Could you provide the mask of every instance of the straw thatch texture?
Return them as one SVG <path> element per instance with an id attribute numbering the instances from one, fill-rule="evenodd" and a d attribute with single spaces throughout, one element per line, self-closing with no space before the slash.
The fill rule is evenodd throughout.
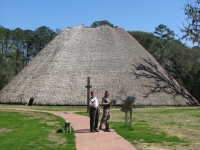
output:
<path id="1" fill-rule="evenodd" d="M 105 90 L 110 91 L 110 98 L 117 101 L 117 104 L 121 104 L 129 95 L 133 95 L 137 97 L 135 105 L 183 105 L 196 103 L 196 101 L 189 93 L 179 86 L 175 80 L 168 76 L 166 72 L 148 52 L 130 35 L 123 28 L 112 28 L 108 26 L 103 26 L 96 28 L 88 28 L 82 25 L 71 29 L 67 28 L 45 47 L 1 92 L 0 93 L 0 103 L 27 103 L 31 97 L 34 97 L 34 103 L 40 105 L 86 105 L 86 89 L 87 77 L 91 77 L 92 90 L 96 91 L 99 102 L 104 95 Z"/>

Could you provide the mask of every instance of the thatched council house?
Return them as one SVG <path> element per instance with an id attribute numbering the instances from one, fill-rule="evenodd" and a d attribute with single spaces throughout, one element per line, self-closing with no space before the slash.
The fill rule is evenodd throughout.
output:
<path id="1" fill-rule="evenodd" d="M 9 84 L 0 91 L 0 103 L 21 103 L 25 104 L 29 101 L 30 97 L 34 97 L 34 104 L 41 105 L 86 105 L 86 91 L 87 77 L 91 77 L 92 90 L 96 91 L 98 100 L 100 101 L 104 94 L 105 90 L 110 91 L 110 98 L 116 100 L 117 104 L 122 104 L 126 97 L 133 95 L 137 97 L 134 105 L 191 105 L 198 102 L 170 76 L 167 73 L 152 56 L 149 52 L 144 49 L 131 35 L 121 28 L 112 28 L 108 26 L 103 26 L 96 28 L 89 28 L 83 25 L 72 28 L 67 28 L 62 32 L 43 49 Z"/>

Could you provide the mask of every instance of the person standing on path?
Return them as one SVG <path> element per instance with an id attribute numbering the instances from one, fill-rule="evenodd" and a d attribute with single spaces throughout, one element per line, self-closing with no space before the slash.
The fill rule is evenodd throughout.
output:
<path id="1" fill-rule="evenodd" d="M 95 96 L 95 92 L 92 91 L 91 94 L 91 98 L 89 99 L 90 113 L 90 132 L 99 132 L 98 127 L 99 116 L 99 112 L 100 110 L 98 101 L 96 97 Z"/>
<path id="2" fill-rule="evenodd" d="M 103 113 L 102 120 L 101 118 L 99 129 L 101 130 L 103 129 L 103 125 L 104 121 L 105 123 L 106 130 L 110 130 L 109 123 L 110 116 L 111 112 L 111 107 L 112 103 L 109 98 L 108 98 L 110 94 L 109 93 L 107 90 L 105 93 L 105 95 L 102 99 Z"/>

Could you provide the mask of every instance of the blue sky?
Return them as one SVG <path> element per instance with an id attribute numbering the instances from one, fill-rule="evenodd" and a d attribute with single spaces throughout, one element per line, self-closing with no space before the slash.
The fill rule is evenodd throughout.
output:
<path id="1" fill-rule="evenodd" d="M 82 24 L 89 26 L 95 21 L 106 20 L 115 25 L 124 28 L 125 30 L 136 31 L 154 32 L 156 27 L 160 24 L 164 24 L 173 31 L 179 36 L 183 35 L 182 34 L 178 27 L 183 27 L 183 23 L 187 24 L 186 20 L 187 16 L 185 16 L 183 8 L 185 4 L 190 3 L 195 4 L 195 0 L 0 0 L 0 25 L 10 29 L 14 29 L 18 27 L 22 29 L 29 29 L 34 30 L 41 26 L 46 26 L 54 30 L 58 28 L 62 30 L 67 27 L 73 27 Z M 185 44 L 190 45 L 190 43 L 188 42 Z M 184 44 L 186 41 L 183 41 Z"/>

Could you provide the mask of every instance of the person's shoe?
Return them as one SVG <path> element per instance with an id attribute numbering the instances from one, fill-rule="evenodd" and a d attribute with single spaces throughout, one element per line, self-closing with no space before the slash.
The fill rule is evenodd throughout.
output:
<path id="1" fill-rule="evenodd" d="M 106 130 L 110 131 L 110 128 L 108 127 L 106 127 Z"/>
<path id="2" fill-rule="evenodd" d="M 103 128 L 101 127 L 99 127 L 99 130 L 103 130 Z"/>
<path id="3" fill-rule="evenodd" d="M 90 130 L 90 132 L 95 133 L 95 130 L 91 129 L 93 130 Z"/>
<path id="4" fill-rule="evenodd" d="M 99 131 L 97 128 L 93 130 L 96 132 L 100 132 Z"/>

